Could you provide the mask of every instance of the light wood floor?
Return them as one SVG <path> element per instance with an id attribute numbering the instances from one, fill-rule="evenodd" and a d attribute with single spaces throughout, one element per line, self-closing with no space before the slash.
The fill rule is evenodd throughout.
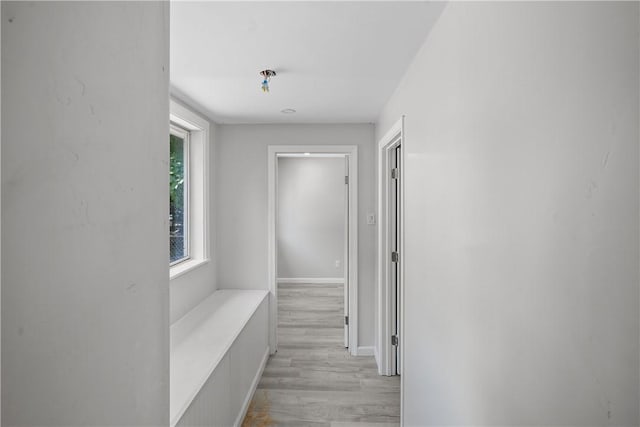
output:
<path id="1" fill-rule="evenodd" d="M 278 290 L 278 352 L 270 358 L 243 423 L 243 427 L 274 426 L 377 427 L 398 426 L 400 409 L 400 378 L 378 376 L 374 357 L 353 357 L 348 354 L 343 344 L 343 284 L 280 284 Z"/>

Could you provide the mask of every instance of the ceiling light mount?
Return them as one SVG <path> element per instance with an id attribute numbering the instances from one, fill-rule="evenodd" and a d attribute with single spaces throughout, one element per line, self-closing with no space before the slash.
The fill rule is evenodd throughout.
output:
<path id="1" fill-rule="evenodd" d="M 296 113 L 296 110 L 291 108 L 286 108 L 282 110 L 281 109 L 281 113 L 286 114 L 292 114 Z"/>
<path id="2" fill-rule="evenodd" d="M 276 76 L 276 72 L 272 70 L 268 69 L 267 69 L 260 71 L 259 75 L 260 74 L 263 78 L 262 85 L 261 83 L 261 88 L 264 93 L 268 93 L 269 91 L 269 83 L 271 79 L 271 78 Z"/>

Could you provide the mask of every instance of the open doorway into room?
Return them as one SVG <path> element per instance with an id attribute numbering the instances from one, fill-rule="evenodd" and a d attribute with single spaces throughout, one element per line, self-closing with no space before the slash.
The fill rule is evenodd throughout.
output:
<path id="1" fill-rule="evenodd" d="M 358 349 L 357 305 L 358 297 L 357 255 L 358 179 L 356 146 L 268 146 L 269 259 L 270 309 L 270 348 L 272 352 L 248 409 L 243 426 L 268 425 L 337 425 L 399 422 L 399 377 L 378 378 L 376 361 L 372 355 L 360 355 Z M 334 181 L 333 190 L 343 187 L 346 244 L 344 255 L 344 295 L 334 289 L 322 289 L 323 283 L 298 283 L 283 275 L 291 275 L 302 257 L 321 258 L 320 252 L 308 243 L 294 241 L 306 232 L 301 227 L 313 216 L 330 214 L 325 208 L 331 201 L 320 201 L 321 195 L 313 187 L 325 185 L 322 181 L 335 179 L 316 175 L 314 170 L 302 170 L 301 157 L 311 157 L 342 159 L 334 166 L 342 178 Z M 348 309 L 348 323 L 343 334 L 339 308 L 341 303 Z M 339 233 L 339 225 L 325 225 L 319 234 L 325 239 L 332 228 Z M 335 271 L 335 256 L 324 262 L 330 264 L 328 271 Z M 336 207 L 332 213 L 339 221 L 341 211 Z M 311 199 L 305 209 L 300 202 L 304 199 Z M 279 212 L 289 208 L 295 212 Z M 307 275 L 308 269 L 297 274 Z M 303 277 L 304 282 L 314 282 Z"/>
<path id="2" fill-rule="evenodd" d="M 338 349 L 342 345 L 349 348 L 348 311 L 348 233 L 348 159 L 345 154 L 319 153 L 285 153 L 277 156 L 276 218 L 276 266 L 278 302 L 278 326 L 279 345 L 306 348 Z"/>
<path id="3" fill-rule="evenodd" d="M 336 344 L 353 355 L 357 354 L 357 152 L 356 146 L 270 146 L 269 151 L 269 264 L 271 297 L 270 346 L 272 352 L 276 351 L 279 344 L 303 348 L 316 345 L 325 348 L 324 344 Z M 304 340 L 315 339 L 315 344 Z"/>

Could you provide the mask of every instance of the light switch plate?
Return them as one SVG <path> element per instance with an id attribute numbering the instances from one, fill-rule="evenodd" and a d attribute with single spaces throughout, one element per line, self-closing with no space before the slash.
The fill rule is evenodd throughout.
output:
<path id="1" fill-rule="evenodd" d="M 375 214 L 373 213 L 368 213 L 367 216 L 367 224 L 370 225 L 375 225 L 376 221 L 375 218 Z"/>

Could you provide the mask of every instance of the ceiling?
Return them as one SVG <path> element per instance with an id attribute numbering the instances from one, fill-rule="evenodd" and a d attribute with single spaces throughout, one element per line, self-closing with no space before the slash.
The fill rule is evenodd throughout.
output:
<path id="1" fill-rule="evenodd" d="M 172 93 L 200 110 L 218 123 L 361 123 L 374 122 L 395 88 L 444 7 L 440 2 L 365 1 L 353 2 L 328 1 L 320 2 L 195 2 L 179 1 L 171 3 L 171 77 Z M 262 93 L 259 71 L 268 68 L 278 73 L 270 82 L 270 93 Z M 282 114 L 281 109 L 296 109 L 296 114 Z"/>

